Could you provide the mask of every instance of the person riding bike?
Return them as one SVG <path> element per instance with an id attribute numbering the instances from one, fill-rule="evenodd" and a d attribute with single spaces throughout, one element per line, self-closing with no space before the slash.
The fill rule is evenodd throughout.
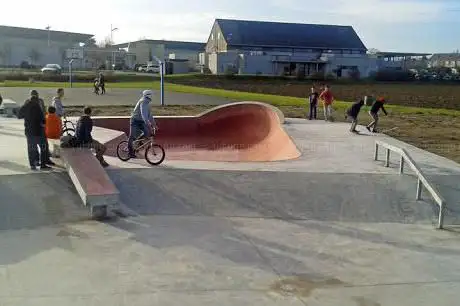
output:
<path id="1" fill-rule="evenodd" d="M 135 158 L 136 156 L 133 146 L 133 142 L 140 136 L 145 137 L 149 137 L 152 133 L 154 129 L 157 130 L 158 128 L 154 119 L 151 115 L 150 106 L 152 99 L 153 92 L 150 90 L 144 90 L 142 94 L 142 98 L 138 101 L 132 113 L 130 121 L 130 133 L 128 141 L 128 146 L 129 154 L 130 158 Z"/>

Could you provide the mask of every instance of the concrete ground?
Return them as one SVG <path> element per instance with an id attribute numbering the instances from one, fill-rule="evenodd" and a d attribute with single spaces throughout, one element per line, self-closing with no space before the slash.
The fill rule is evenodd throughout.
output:
<path id="1" fill-rule="evenodd" d="M 460 245 L 457 232 L 460 165 L 382 135 L 349 135 L 347 125 L 288 119 L 285 128 L 304 155 L 297 160 L 271 163 L 215 163 L 166 161 L 161 167 L 147 167 L 142 159 L 124 164 L 111 157 L 109 174 L 121 192 L 122 206 L 116 217 L 104 222 L 90 221 L 70 181 L 62 170 L 31 174 L 27 171 L 21 121 L 12 119 L 0 119 L 0 196 L 3 212 L 0 217 L 0 305 L 205 305 L 339 305 L 343 306 L 420 305 L 455 305 L 460 297 Z M 397 171 L 398 156 L 393 156 L 390 169 L 383 167 L 383 162 L 373 162 L 373 144 L 376 138 L 404 146 L 448 200 L 447 231 L 436 231 L 433 226 L 438 209 L 424 192 L 423 201 L 415 202 L 416 179 L 410 174 L 400 176 Z"/>
<path id="2" fill-rule="evenodd" d="M 92 93 L 92 88 L 65 88 L 65 97 L 63 101 L 64 105 L 71 106 L 91 105 L 92 106 L 102 105 L 106 106 L 115 105 L 135 105 L 139 98 L 143 89 L 132 89 L 112 88 L 108 85 L 106 95 L 96 95 Z M 165 92 L 165 105 L 216 105 L 228 103 L 230 100 L 210 96 L 172 92 Z M 4 99 L 11 99 L 21 105 L 29 96 L 30 89 L 36 89 L 48 105 L 55 94 L 57 88 L 34 88 L 32 83 L 30 88 L 12 87 L 0 87 L 0 93 Z M 153 91 L 156 93 L 153 99 L 153 105 L 160 105 L 160 95 L 159 91 Z"/>

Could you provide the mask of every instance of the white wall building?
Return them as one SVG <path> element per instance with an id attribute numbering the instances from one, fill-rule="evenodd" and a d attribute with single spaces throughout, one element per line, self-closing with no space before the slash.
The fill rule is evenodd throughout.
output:
<path id="1" fill-rule="evenodd" d="M 20 66 L 23 62 L 31 65 L 40 66 L 48 64 L 56 64 L 65 65 L 66 61 L 66 50 L 85 42 L 92 38 L 93 34 L 85 34 L 46 30 L 15 27 L 4 26 L 0 26 L 0 66 L 9 67 Z"/>

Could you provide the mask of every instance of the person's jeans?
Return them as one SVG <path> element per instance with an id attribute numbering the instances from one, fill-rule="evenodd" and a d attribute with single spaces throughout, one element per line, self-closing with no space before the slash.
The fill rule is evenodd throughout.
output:
<path id="1" fill-rule="evenodd" d="M 352 121 L 350 129 L 351 132 L 356 131 L 356 127 L 358 123 L 358 118 L 356 117 L 349 117 L 353 120 Z"/>
<path id="2" fill-rule="evenodd" d="M 313 118 L 316 119 L 317 117 L 317 103 L 310 103 L 309 115 L 309 119 L 312 120 Z"/>
<path id="3" fill-rule="evenodd" d="M 323 105 L 324 111 L 324 118 L 326 121 L 330 119 L 332 115 L 332 105 L 330 104 L 325 104 Z"/>
<path id="4" fill-rule="evenodd" d="M 45 166 L 47 161 L 49 160 L 48 154 L 46 137 L 44 135 L 40 136 L 26 135 L 28 150 L 28 157 L 30 166 L 32 167 L 36 166 L 37 162 L 39 162 L 41 166 Z"/>
<path id="5" fill-rule="evenodd" d="M 369 113 L 373 120 L 367 127 L 370 129 L 372 129 L 374 132 L 377 128 L 377 126 L 379 119 L 379 117 L 377 113 L 375 113 L 369 112 Z"/>
<path id="6" fill-rule="evenodd" d="M 143 137 L 147 137 L 151 135 L 147 126 L 143 120 L 135 120 L 131 119 L 130 122 L 130 132 L 128 142 L 128 148 L 130 155 L 131 155 L 135 154 L 133 146 L 133 142 L 140 136 L 143 135 Z"/>

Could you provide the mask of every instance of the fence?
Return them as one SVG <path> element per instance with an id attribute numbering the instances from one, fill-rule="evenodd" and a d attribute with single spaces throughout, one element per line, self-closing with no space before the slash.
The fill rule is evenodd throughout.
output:
<path id="1" fill-rule="evenodd" d="M 403 175 L 405 164 L 408 164 L 415 173 L 417 177 L 417 185 L 416 200 L 421 200 L 422 186 L 424 186 L 428 191 L 439 206 L 438 226 L 436 227 L 441 230 L 443 227 L 445 205 L 445 201 L 433 185 L 430 184 L 421 170 L 407 152 L 407 151 L 402 148 L 397 147 L 381 141 L 376 141 L 375 146 L 374 160 L 378 161 L 379 147 L 382 147 L 386 149 L 385 162 L 385 167 L 389 167 L 390 159 L 390 152 L 392 151 L 399 154 L 400 158 L 399 173 Z"/>

